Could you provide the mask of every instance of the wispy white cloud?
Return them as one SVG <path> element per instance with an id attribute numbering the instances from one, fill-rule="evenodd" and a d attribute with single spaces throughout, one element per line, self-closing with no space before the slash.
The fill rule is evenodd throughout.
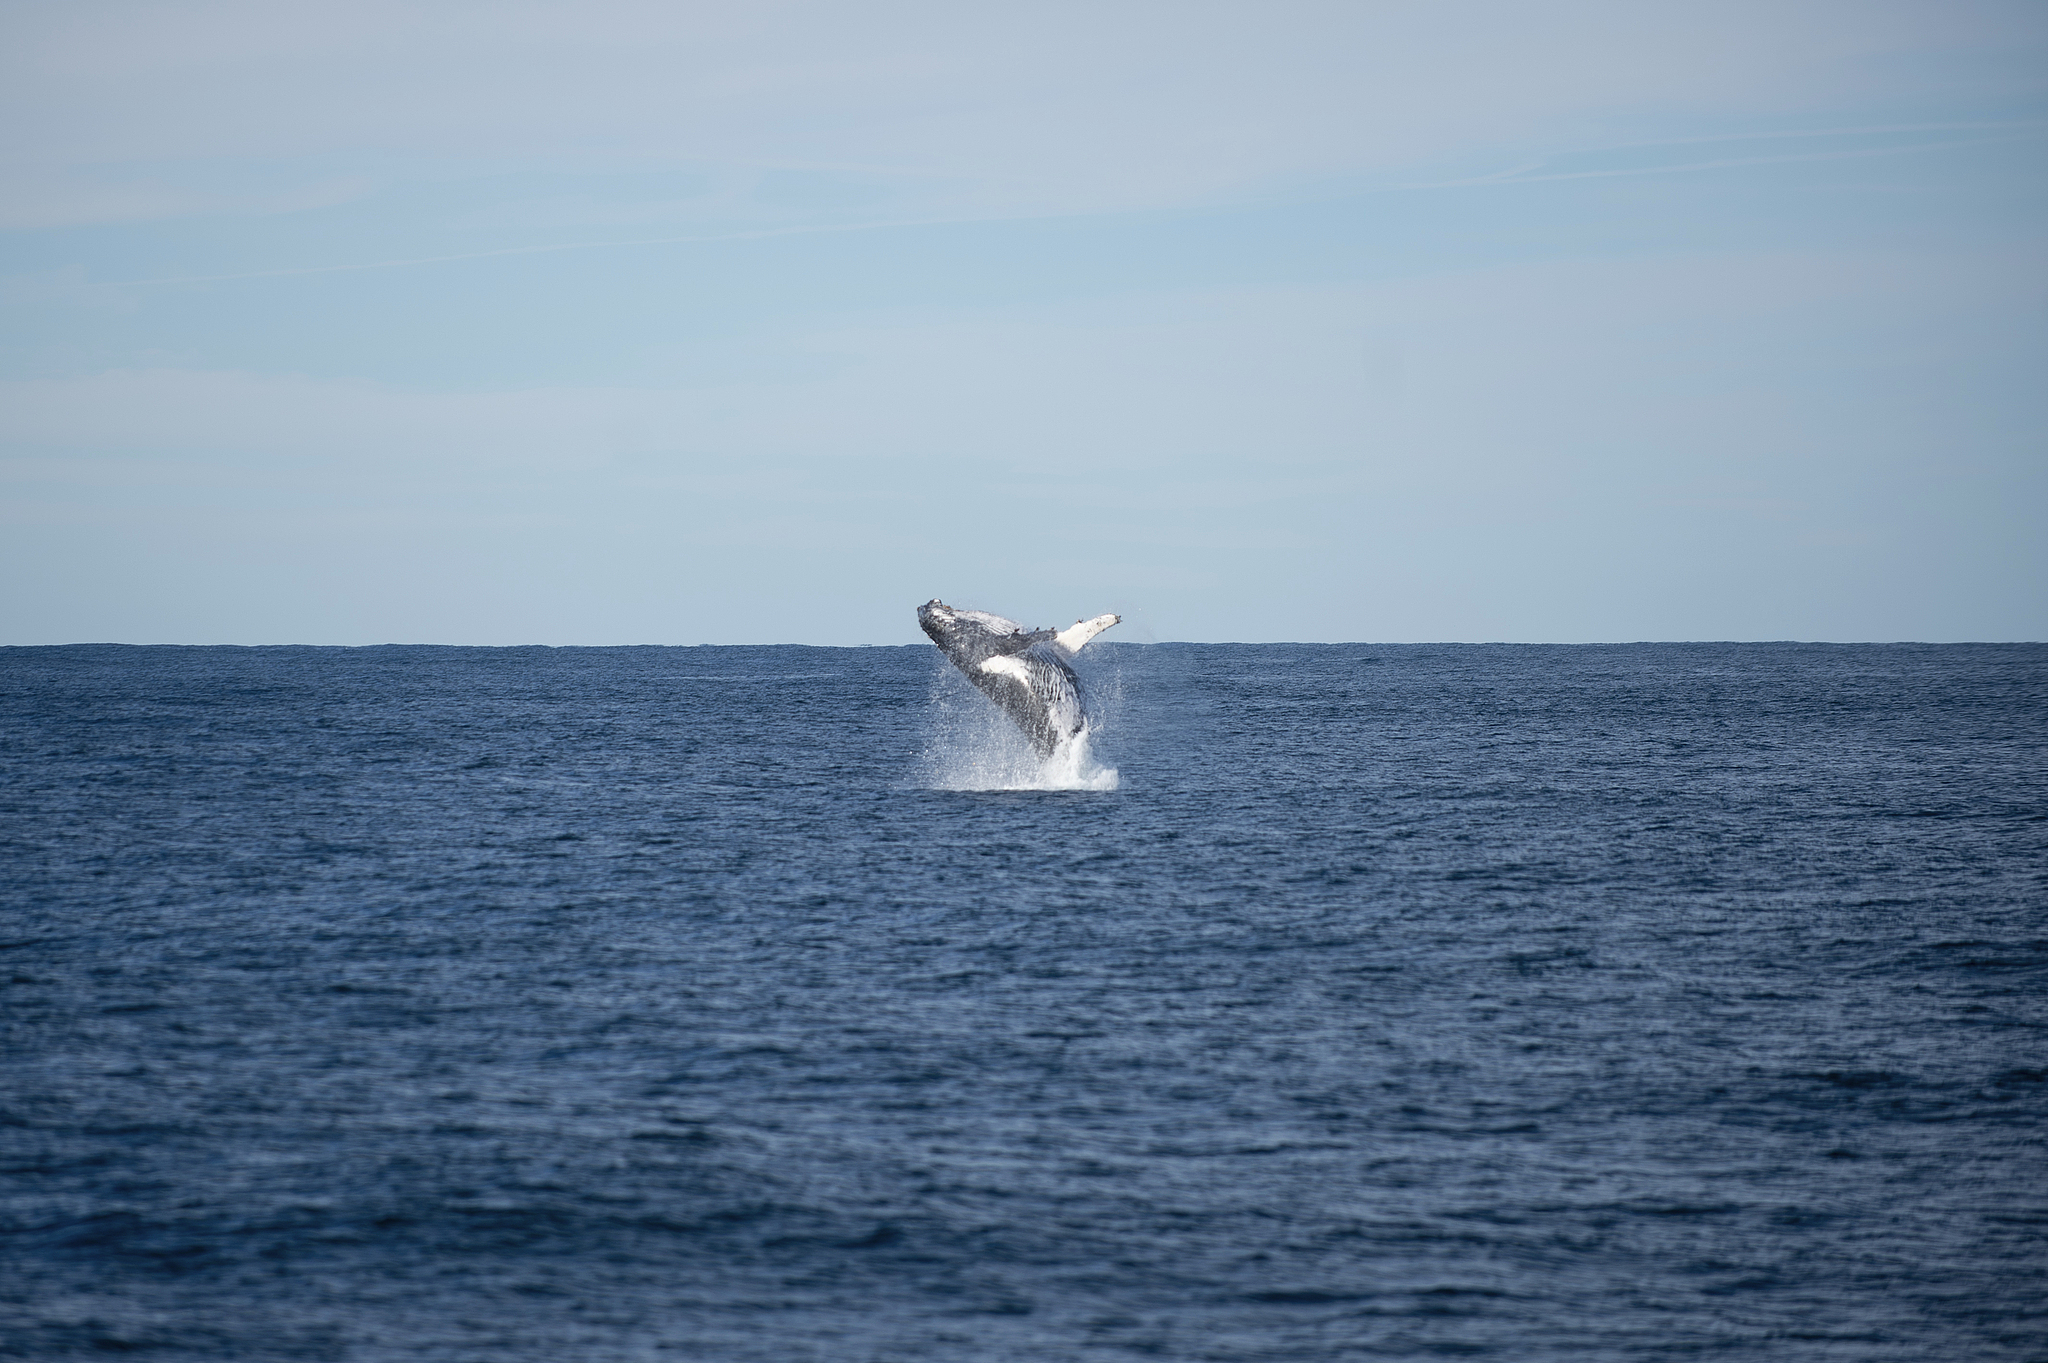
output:
<path id="1" fill-rule="evenodd" d="M 1354 178 L 1322 187 L 1323 196 L 1334 198 L 1573 180 L 1690 174 L 1745 167 L 1861 159 L 2007 143 L 2048 141 L 2048 122 L 1940 123 L 1758 133 L 1710 138 L 1686 138 L 1595 146 L 1530 160 L 1487 174 L 1434 181 L 1363 183 Z M 1017 220 L 1018 214 L 951 214 L 901 218 L 881 217 L 675 234 L 566 241 L 409 257 L 316 263 L 280 268 L 97 281 L 99 287 L 115 289 L 397 269 L 475 260 L 659 246 L 707 244 Z M 1041 219 L 1090 215 L 1039 213 Z"/>
<path id="2" fill-rule="evenodd" d="M 1708 138 L 1686 138 L 1591 147 L 1532 159 L 1494 173 L 1402 187 L 1422 189 L 1692 173 L 1743 167 L 1857 159 L 2048 139 L 2048 121 L 2017 121 L 2001 123 L 1941 123 L 1816 130 L 1784 130 Z"/>
<path id="3" fill-rule="evenodd" d="M 2037 634 L 2043 606 L 2039 205 L 2024 182 L 2048 89 L 2048 10 L 2023 0 L 1632 3 L 946 5 L 615 1 L 534 5 L 87 1 L 0 14 L 0 222 L 12 260 L 0 424 L 4 637 L 879 641 L 908 634 L 902 603 L 957 589 L 1046 618 L 1109 598 L 1166 637 L 1861 637 Z M 1885 158 L 1885 174 L 1765 174 L 1773 165 Z M 774 239 L 789 248 L 645 253 L 626 248 Z M 916 234 L 880 228 L 1030 221 L 1014 230 Z M 1048 552 L 981 553 L 993 532 Z M 998 504 L 1002 529 L 960 509 Z"/>
<path id="4" fill-rule="evenodd" d="M 68 226 L 214 216 L 268 216 L 329 207 L 362 197 L 373 188 L 373 181 L 361 175 L 298 180 L 275 187 L 227 189 L 182 184 L 162 174 L 148 171 L 127 177 L 85 170 L 30 166 L 14 168 L 0 187 L 0 230 L 30 230 Z"/>
<path id="5" fill-rule="evenodd" d="M 198 201 L 149 185 L 158 164 L 415 158 L 421 165 L 572 158 L 581 164 L 804 168 L 919 178 L 944 212 L 1085 212 L 1217 202 L 1302 181 L 1421 165 L 1474 150 L 1595 145 L 1621 125 L 1662 124 L 1671 134 L 1810 122 L 1845 104 L 1918 109 L 2009 105 L 2040 97 L 2048 64 L 2048 13 L 2025 3 L 1644 6 L 1612 0 L 1535 8 L 1489 0 L 1427 6 L 1298 3 L 1257 6 L 836 4 L 660 5 L 627 1 L 519 6 L 217 3 L 176 6 L 94 3 L 9 11 L 0 55 L 0 172 L 17 223 L 197 211 Z"/>

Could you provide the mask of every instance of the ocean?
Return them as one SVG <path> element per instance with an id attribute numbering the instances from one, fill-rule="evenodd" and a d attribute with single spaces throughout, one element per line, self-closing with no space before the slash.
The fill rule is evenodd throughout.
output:
<path id="1" fill-rule="evenodd" d="M 0 1356 L 31 1359 L 912 1361 L 1205 1360 L 2042 1360 L 2048 1353 L 2048 649 L 2040 645 L 1136 646 L 1102 641 L 1078 660 L 1098 721 L 1085 761 L 1047 773 L 932 648 L 11 648 L 0 662 Z"/>

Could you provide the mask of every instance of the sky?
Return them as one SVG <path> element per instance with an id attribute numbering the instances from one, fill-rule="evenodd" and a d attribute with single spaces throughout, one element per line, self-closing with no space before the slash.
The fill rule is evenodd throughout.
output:
<path id="1" fill-rule="evenodd" d="M 2028 3 L 1432 3 L 748 4 L 0 3 L 0 643 L 917 643 L 914 606 L 934 596 L 1038 624 L 1121 611 L 1126 641 L 2044 640 L 2048 630 L 2048 5 Z"/>

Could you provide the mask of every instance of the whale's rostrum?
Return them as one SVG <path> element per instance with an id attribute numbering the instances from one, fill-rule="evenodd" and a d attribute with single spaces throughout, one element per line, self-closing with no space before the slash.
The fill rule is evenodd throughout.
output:
<path id="1" fill-rule="evenodd" d="M 1050 756 L 1061 744 L 1078 736 L 1087 725 L 1080 684 L 1068 661 L 1093 638 L 1121 620 L 1115 613 L 1079 621 L 1065 630 L 1027 629 L 1015 622 L 987 612 L 950 608 L 936 598 L 917 609 L 919 625 L 954 665 L 1020 727 L 1041 759 Z"/>

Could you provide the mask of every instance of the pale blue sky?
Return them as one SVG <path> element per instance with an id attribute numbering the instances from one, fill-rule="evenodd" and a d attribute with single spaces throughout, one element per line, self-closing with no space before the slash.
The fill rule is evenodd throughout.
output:
<path id="1" fill-rule="evenodd" d="M 932 596 L 1042 622 L 1121 610 L 1127 638 L 1222 640 L 2044 639 L 2048 616 L 2048 7 L 2033 4 L 1413 5 L 1044 5 L 1005 15 L 957 5 L 81 5 L 0 8 L 0 642 L 911 643 L 914 605 Z"/>

